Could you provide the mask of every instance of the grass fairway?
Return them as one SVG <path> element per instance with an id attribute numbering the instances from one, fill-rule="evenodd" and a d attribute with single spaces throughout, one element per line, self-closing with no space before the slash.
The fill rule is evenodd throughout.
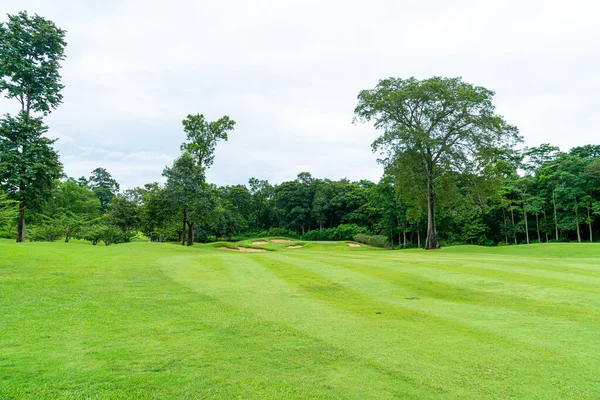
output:
<path id="1" fill-rule="evenodd" d="M 389 398 L 556 399 L 600 399 L 600 244 L 548 244 L 500 248 L 452 247 L 430 253 L 419 250 L 393 251 L 347 246 L 343 243 L 308 243 L 304 248 L 286 249 L 290 242 L 255 246 L 273 250 L 267 253 L 248 253 L 220 250 L 211 245 L 184 248 L 176 245 L 140 242 L 104 247 L 78 243 L 16 243 L 0 239 L 0 399 L 45 398 L 140 399 L 247 398 Z"/>

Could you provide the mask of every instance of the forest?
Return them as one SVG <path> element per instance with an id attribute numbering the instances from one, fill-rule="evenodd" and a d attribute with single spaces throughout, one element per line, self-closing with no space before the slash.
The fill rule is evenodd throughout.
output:
<path id="1" fill-rule="evenodd" d="M 60 67 L 65 58 L 66 32 L 44 18 L 20 12 L 0 25 L 0 91 L 9 99 L 19 102 L 15 115 L 6 114 L 0 122 L 0 236 L 20 241 L 50 241 L 80 239 L 107 245 L 126 242 L 141 234 L 151 241 L 177 241 L 187 246 L 202 242 L 277 235 L 313 240 L 350 240 L 390 249 L 416 247 L 434 249 L 447 245 L 466 243 L 489 246 L 558 241 L 597 241 L 600 235 L 600 145 L 591 144 L 562 150 L 550 144 L 522 148 L 520 132 L 498 115 L 493 103 L 494 92 L 456 78 L 433 77 L 424 80 L 395 78 L 381 79 L 375 88 L 359 92 L 353 123 L 370 123 L 381 135 L 373 144 L 373 151 L 379 154 L 383 173 L 379 182 L 322 179 L 300 171 L 295 180 L 274 184 L 260 178 L 251 178 L 247 184 L 221 187 L 206 181 L 205 172 L 213 164 L 216 145 L 235 132 L 235 121 L 227 116 L 209 122 L 203 114 L 190 114 L 181 122 L 186 139 L 181 146 L 181 153 L 162 173 L 163 180 L 124 190 L 106 169 L 99 166 L 86 177 L 67 177 L 43 119 L 62 103 Z"/>

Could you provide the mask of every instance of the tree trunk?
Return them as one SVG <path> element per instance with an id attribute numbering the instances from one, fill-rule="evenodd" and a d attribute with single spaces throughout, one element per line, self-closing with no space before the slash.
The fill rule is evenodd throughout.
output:
<path id="1" fill-rule="evenodd" d="M 502 208 L 503 214 L 504 231 L 505 235 L 505 242 L 508 246 L 508 237 L 507 230 L 506 215 L 505 208 Z"/>
<path id="2" fill-rule="evenodd" d="M 545 228 L 545 232 L 546 242 L 550 241 L 549 240 L 549 236 L 546 227 L 547 229 L 547 216 L 545 207 L 542 207 L 544 215 L 544 220 L 546 224 Z"/>
<path id="3" fill-rule="evenodd" d="M 187 208 L 184 208 L 183 217 L 183 224 L 181 238 L 181 245 L 185 245 L 186 237 L 186 232 L 187 214 Z"/>
<path id="4" fill-rule="evenodd" d="M 580 244 L 581 242 L 580 226 L 579 222 L 578 217 L 578 209 L 576 205 L 575 209 L 576 221 L 575 220 L 576 224 L 577 239 Z"/>
<path id="5" fill-rule="evenodd" d="M 515 245 L 518 245 L 516 230 L 515 223 L 514 214 L 514 210 L 515 209 L 511 208 L 511 218 L 512 222 L 513 234 Z"/>
<path id="6" fill-rule="evenodd" d="M 528 217 L 526 209 L 526 204 L 524 200 L 523 202 L 524 221 L 525 223 L 526 241 L 527 244 L 530 244 L 529 236 L 528 223 Z"/>
<path id="7" fill-rule="evenodd" d="M 420 232 L 420 228 L 417 232 L 418 246 L 420 249 L 421 247 L 421 243 Z"/>
<path id="8" fill-rule="evenodd" d="M 196 223 L 188 221 L 188 229 L 187 246 L 192 246 L 194 243 L 194 224 Z"/>
<path id="9" fill-rule="evenodd" d="M 24 220 L 25 214 L 25 207 L 22 201 L 20 204 L 18 218 L 18 226 L 17 237 L 16 241 L 19 242 L 25 242 L 26 235 L 25 218 Z"/>
<path id="10" fill-rule="evenodd" d="M 435 249 L 439 249 L 440 247 L 435 228 L 434 201 L 434 195 L 432 183 L 428 181 L 428 192 L 427 196 L 428 206 L 428 217 L 427 234 L 425 246 L 424 248 L 427 250 Z"/>
<path id="11" fill-rule="evenodd" d="M 559 233 L 557 219 L 556 200 L 555 191 L 553 186 L 552 192 L 553 200 L 554 217 L 555 227 L 555 238 L 558 242 L 559 238 Z"/>
<path id="12" fill-rule="evenodd" d="M 390 229 L 390 235 L 391 249 L 394 249 L 393 234 L 393 229 Z"/>
<path id="13" fill-rule="evenodd" d="M 588 221 L 589 231 L 589 238 L 590 242 L 593 242 L 593 235 L 592 224 L 592 220 L 590 214 L 590 208 L 587 208 Z"/>
<path id="14" fill-rule="evenodd" d="M 541 243 L 541 235 L 539 225 L 539 214 L 536 214 L 536 228 L 538 239 L 538 243 Z"/>

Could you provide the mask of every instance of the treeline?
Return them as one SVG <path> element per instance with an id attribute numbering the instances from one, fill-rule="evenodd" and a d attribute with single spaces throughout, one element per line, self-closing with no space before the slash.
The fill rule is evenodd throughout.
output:
<path id="1" fill-rule="evenodd" d="M 250 179 L 249 184 L 219 187 L 201 182 L 184 210 L 179 191 L 168 178 L 166 184 L 151 183 L 138 188 L 119 191 L 119 185 L 104 168 L 98 168 L 87 178 L 57 180 L 48 200 L 36 210 L 32 210 L 28 222 L 30 240 L 68 240 L 73 237 L 109 244 L 129 241 L 139 232 L 154 241 L 204 242 L 271 235 L 286 235 L 312 240 L 357 240 L 385 247 L 422 247 L 427 225 L 426 201 L 413 201 L 410 188 L 403 188 L 392 175 L 387 174 L 379 182 L 319 179 L 306 172 L 300 173 L 295 180 L 273 185 L 266 180 Z M 443 183 L 443 192 L 439 193 L 436 214 L 438 235 L 443 244 L 469 243 L 482 245 L 519 244 L 554 241 L 593 241 L 600 238 L 600 144 L 577 147 L 564 154 L 555 147 L 546 144 L 505 156 L 496 166 L 498 174 L 482 183 L 476 177 L 458 173 Z M 169 177 L 181 162 L 181 157 L 164 173 Z M 183 228 L 184 212 L 186 220 L 187 235 Z M 5 237 L 12 232 L 5 229 Z M 187 160 L 193 168 L 193 160 Z"/>

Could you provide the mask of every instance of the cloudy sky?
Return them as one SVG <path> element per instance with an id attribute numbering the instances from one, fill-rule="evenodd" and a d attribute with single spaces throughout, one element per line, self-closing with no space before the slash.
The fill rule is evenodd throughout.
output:
<path id="1" fill-rule="evenodd" d="M 209 181 L 222 185 L 244 183 L 252 176 L 276 183 L 294 178 L 298 172 L 307 171 L 319 177 L 379 180 L 381 170 L 369 145 L 377 135 L 371 127 L 351 125 L 358 91 L 376 86 L 378 79 L 390 77 L 462 76 L 464 80 L 496 91 L 496 104 L 500 114 L 519 128 L 527 146 L 550 142 L 565 150 L 576 145 L 600 142 L 600 29 L 597 23 L 600 7 L 596 1 L 376 1 L 344 1 L 144 0 L 0 0 L 0 14 L 23 10 L 45 16 L 67 31 L 67 58 L 63 67 L 64 102 L 47 120 L 68 176 L 86 176 L 99 165 L 108 169 L 125 188 L 161 180 L 161 170 L 179 154 L 179 147 L 184 138 L 180 121 L 189 113 L 203 113 L 210 121 L 227 114 L 238 123 L 228 142 L 218 144 L 215 162 L 208 174 Z M 16 101 L 1 100 L 0 113 L 17 111 Z"/>

